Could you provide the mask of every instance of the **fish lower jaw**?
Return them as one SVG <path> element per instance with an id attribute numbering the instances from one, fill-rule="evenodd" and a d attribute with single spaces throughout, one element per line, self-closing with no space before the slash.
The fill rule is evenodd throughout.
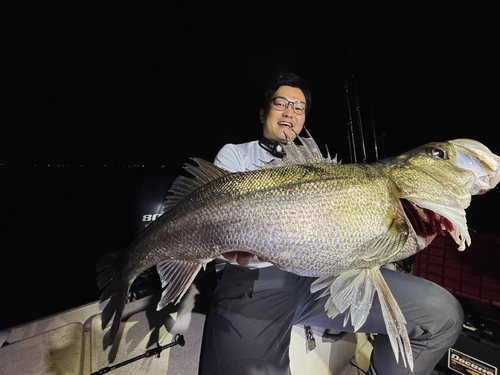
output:
<path id="1" fill-rule="evenodd" d="M 457 250 L 460 251 L 464 251 L 466 248 L 466 239 L 464 235 L 462 234 L 460 230 L 451 230 L 453 231 L 449 231 L 449 232 L 451 236 L 459 247 L 458 248 Z"/>

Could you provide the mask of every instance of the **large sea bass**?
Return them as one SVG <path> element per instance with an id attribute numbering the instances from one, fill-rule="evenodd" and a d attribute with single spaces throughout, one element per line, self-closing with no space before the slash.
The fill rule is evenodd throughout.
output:
<path id="1" fill-rule="evenodd" d="M 458 139 L 427 144 L 395 157 L 368 164 L 339 164 L 329 156 L 324 157 L 312 138 L 300 138 L 301 147 L 289 141 L 285 160 L 276 160 L 257 170 L 237 173 L 229 173 L 204 160 L 193 158 L 197 166 L 186 164 L 185 168 L 194 178 L 180 176 L 172 185 L 167 211 L 141 233 L 122 254 L 106 256 L 98 262 L 98 287 L 104 289 L 100 301 L 110 298 L 101 315 L 103 328 L 114 318 L 108 337 L 108 344 L 113 342 L 117 333 L 131 283 L 145 270 L 156 265 L 164 288 L 157 310 L 182 298 L 200 269 L 222 253 L 238 250 L 250 252 L 291 273 L 319 278 L 313 285 L 312 292 L 325 288 L 324 294 L 331 294 L 325 307 L 330 317 L 345 311 L 356 329 L 364 324 L 376 291 L 381 303 L 388 332 L 397 361 L 401 352 L 404 363 L 413 369 L 413 360 L 405 320 L 380 271 L 381 265 L 409 257 L 428 246 L 436 235 L 449 232 L 462 251 L 470 242 L 465 212 L 471 201 L 471 195 L 483 194 L 496 186 L 500 179 L 500 158 L 479 142 L 469 139 Z M 274 215 L 278 208 L 281 215 Z"/>

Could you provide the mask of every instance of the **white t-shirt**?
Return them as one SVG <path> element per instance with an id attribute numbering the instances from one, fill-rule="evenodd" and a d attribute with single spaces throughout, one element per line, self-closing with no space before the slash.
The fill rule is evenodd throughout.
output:
<path id="1" fill-rule="evenodd" d="M 257 140 L 240 144 L 227 144 L 221 148 L 215 158 L 214 163 L 215 165 L 231 172 L 243 172 L 249 170 L 255 170 L 258 166 L 262 166 L 263 162 L 267 162 L 273 160 L 273 156 L 271 155 L 258 144 L 260 143 Z"/>
<path id="2" fill-rule="evenodd" d="M 240 144 L 227 144 L 220 149 L 214 160 L 214 164 L 219 167 L 227 170 L 231 172 L 242 172 L 250 170 L 255 170 L 258 166 L 262 166 L 263 162 L 267 162 L 273 160 L 273 156 L 271 155 L 260 146 L 257 140 Z M 255 255 L 253 259 L 247 267 L 252 268 L 260 268 L 274 265 L 269 262 L 260 262 Z M 221 256 L 216 259 L 217 263 L 225 262 L 238 265 L 236 261 L 230 261 Z"/>

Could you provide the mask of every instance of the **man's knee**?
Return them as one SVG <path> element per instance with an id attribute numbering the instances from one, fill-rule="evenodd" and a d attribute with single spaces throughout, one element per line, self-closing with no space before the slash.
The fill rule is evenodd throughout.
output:
<path id="1" fill-rule="evenodd" d="M 457 339 L 463 326 L 463 310 L 460 303 L 450 292 L 436 284 L 434 284 L 428 289 L 430 289 L 425 302 L 426 306 L 429 310 L 429 314 L 432 316 L 430 329 L 432 334 L 435 335 L 439 333 L 450 345 L 453 345 Z"/>

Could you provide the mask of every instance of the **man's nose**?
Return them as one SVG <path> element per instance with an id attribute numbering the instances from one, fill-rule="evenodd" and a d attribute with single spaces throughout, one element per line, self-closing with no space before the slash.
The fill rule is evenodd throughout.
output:
<path id="1" fill-rule="evenodd" d="M 293 109 L 291 104 L 289 102 L 289 104 L 283 112 L 283 115 L 285 115 L 289 117 L 292 117 L 290 116 L 293 112 Z"/>

